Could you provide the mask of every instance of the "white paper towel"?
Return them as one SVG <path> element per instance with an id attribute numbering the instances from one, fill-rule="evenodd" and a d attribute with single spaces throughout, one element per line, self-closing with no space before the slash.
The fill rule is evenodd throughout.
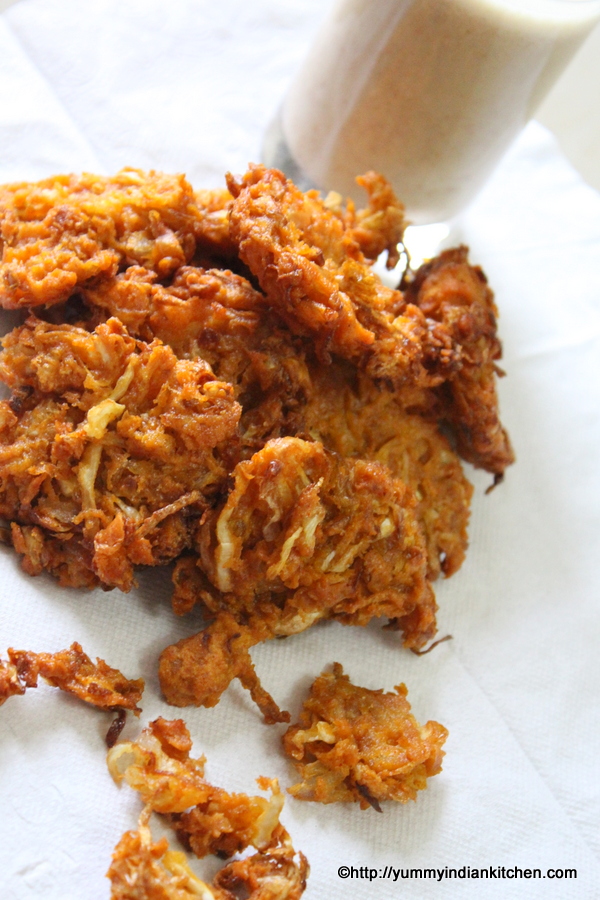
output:
<path id="1" fill-rule="evenodd" d="M 356 684 L 389 690 L 404 680 L 418 720 L 437 719 L 450 728 L 444 771 L 412 805 L 385 805 L 383 815 L 351 805 L 286 804 L 283 820 L 312 865 L 306 900 L 333 898 L 591 898 L 600 896 L 600 782 L 596 760 L 600 735 L 599 599 L 600 465 L 600 198 L 566 165 L 550 136 L 534 122 L 527 128 L 483 193 L 459 223 L 460 235 L 485 270 L 496 293 L 508 376 L 500 385 L 502 414 L 519 457 L 502 485 L 485 497 L 489 476 L 469 471 L 476 486 L 467 562 L 453 578 L 436 586 L 441 632 L 455 637 L 422 659 L 398 648 L 398 638 L 373 624 L 363 631 L 329 623 L 292 638 L 257 647 L 252 656 L 265 685 L 295 715 L 308 684 L 328 663 L 338 659 Z M 84 169 L 108 173 L 126 165 L 186 172 L 196 187 L 219 185 L 227 168 L 238 173 L 259 156 L 261 137 L 325 10 L 320 0 L 219 0 L 120 0 L 24 0 L 0 16 L 0 182 Z M 108 717 L 47 686 L 8 701 L 0 711 L 0 879 L 3 900 L 100 900 L 110 895 L 105 873 L 119 835 L 135 825 L 141 804 L 132 791 L 115 787 L 105 767 L 103 743 Z M 165 645 L 193 631 L 198 619 L 176 619 L 169 609 L 169 572 L 145 571 L 132 594 L 63 591 L 49 578 L 23 576 L 13 552 L 0 547 L 0 656 L 9 647 L 55 651 L 75 641 L 132 677 L 146 678 L 142 720 L 179 714 L 161 700 L 156 673 L 156 658 Z M 197 754 L 206 753 L 208 778 L 230 790 L 254 791 L 257 775 L 278 776 L 286 786 L 295 778 L 279 749 L 281 726 L 265 726 L 247 694 L 235 683 L 214 710 L 184 710 Z M 510 867 L 577 870 L 577 879 L 501 880 L 339 879 L 338 867 L 378 868 Z M 195 871 L 210 876 L 217 863 L 194 863 Z M 138 722 L 129 722 L 126 734 L 137 734 Z"/>

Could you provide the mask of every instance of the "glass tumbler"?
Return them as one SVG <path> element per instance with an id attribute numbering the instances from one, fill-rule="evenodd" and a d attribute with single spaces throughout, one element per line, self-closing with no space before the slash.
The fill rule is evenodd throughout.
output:
<path id="1" fill-rule="evenodd" d="M 595 23 L 600 19 L 600 0 L 338 0 L 320 31 L 265 138 L 262 161 L 283 170 L 303 188 L 316 187 L 364 201 L 354 178 L 372 168 L 387 176 L 406 208 L 408 220 L 417 225 L 446 222 L 462 211 L 481 188 L 514 138 L 522 129 Z"/>

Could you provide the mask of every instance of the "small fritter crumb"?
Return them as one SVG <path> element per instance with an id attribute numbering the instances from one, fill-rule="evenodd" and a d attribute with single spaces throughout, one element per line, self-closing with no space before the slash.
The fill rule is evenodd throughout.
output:
<path id="1" fill-rule="evenodd" d="M 339 663 L 334 663 L 332 673 L 324 673 L 315 680 L 300 715 L 299 723 L 290 727 L 282 738 L 285 751 L 293 760 L 302 780 L 288 790 L 297 799 L 330 803 L 338 801 L 357 801 L 363 810 L 371 806 L 380 812 L 380 800 L 394 800 L 402 803 L 416 799 L 417 791 L 427 788 L 427 778 L 440 772 L 444 752 L 441 748 L 448 734 L 447 729 L 433 720 L 421 727 L 410 712 L 405 684 L 397 685 L 395 694 L 359 687 L 352 684 Z"/>
<path id="2" fill-rule="evenodd" d="M 137 705 L 141 699 L 144 688 L 144 679 L 129 680 L 119 670 L 108 666 L 104 660 L 97 658 L 95 663 L 84 653 L 80 644 L 74 642 L 69 649 L 53 653 L 36 653 L 9 648 L 8 653 L 10 663 L 0 662 L 0 680 L 4 671 L 12 672 L 21 684 L 23 690 L 13 690 L 12 693 L 23 693 L 26 688 L 36 687 L 40 676 L 50 684 L 64 691 L 75 695 L 85 702 L 100 708 L 112 710 L 116 708 L 130 710 L 137 715 L 142 711 Z"/>
<path id="3" fill-rule="evenodd" d="M 116 846 L 107 875 L 111 883 L 111 900 L 189 900 L 198 900 L 229 900 L 219 889 L 213 890 L 193 874 L 183 853 L 170 850 L 166 839 L 153 843 L 148 823 L 151 811 L 148 806 L 140 816 L 138 831 L 127 831 Z"/>
<path id="4" fill-rule="evenodd" d="M 0 660 L 0 705 L 2 705 L 10 696 L 21 695 L 25 693 L 25 685 L 22 684 L 19 678 L 16 666 L 11 661 Z"/>
<path id="5" fill-rule="evenodd" d="M 115 743 L 125 724 L 127 710 L 132 710 L 137 717 L 141 711 L 138 705 L 144 689 L 144 679 L 129 680 L 117 669 L 108 666 L 104 660 L 97 658 L 95 663 L 84 653 L 80 644 L 74 642 L 69 649 L 52 654 L 8 649 L 9 661 L 0 660 L 0 706 L 11 696 L 25 693 L 26 688 L 36 688 L 39 676 L 50 684 L 76 696 L 88 704 L 117 713 L 106 735 L 106 743 L 110 747 Z"/>
<path id="6" fill-rule="evenodd" d="M 183 853 L 171 850 L 166 839 L 153 843 L 149 825 L 151 807 L 146 807 L 140 816 L 138 830 L 126 832 L 115 849 L 107 876 L 111 882 L 111 900 L 192 900 L 197 897 L 203 900 L 234 900 L 239 889 L 245 889 L 246 900 L 299 900 L 305 889 L 309 866 L 303 854 L 296 854 L 287 833 L 278 846 L 226 865 L 217 875 L 210 886 L 193 874 Z"/>
<path id="7" fill-rule="evenodd" d="M 271 847 L 278 827 L 283 798 L 276 780 L 259 779 L 260 788 L 271 790 L 271 798 L 229 793 L 208 783 L 204 778 L 204 757 L 196 759 L 189 756 L 191 742 L 188 729 L 182 720 L 169 721 L 159 718 L 143 731 L 138 741 L 119 743 L 109 751 L 107 759 L 109 770 L 117 782 L 124 780 L 141 794 L 143 800 L 153 811 L 168 815 L 179 836 L 199 858 L 211 853 L 227 857 L 250 846 L 260 850 Z"/>
<path id="8" fill-rule="evenodd" d="M 298 900 L 304 892 L 309 871 L 308 862 L 302 853 L 296 854 L 287 831 L 280 825 L 277 844 L 243 859 L 234 860 L 218 872 L 214 880 L 214 885 L 224 890 L 227 899 L 240 896 L 239 891 L 249 900 Z"/>
<path id="9" fill-rule="evenodd" d="M 191 738 L 184 721 L 159 718 L 145 728 L 137 742 L 122 742 L 109 751 L 107 759 L 109 770 L 117 782 L 124 780 L 140 793 L 145 805 L 137 831 L 126 832 L 117 847 L 108 873 L 112 886 L 111 900 L 180 900 L 198 896 L 208 900 L 234 900 L 241 888 L 247 900 L 297 900 L 305 890 L 308 865 L 304 855 L 295 853 L 288 833 L 279 821 L 283 798 L 276 779 L 258 778 L 259 787 L 271 791 L 271 798 L 229 793 L 204 781 L 204 757 L 190 758 Z M 184 845 L 199 857 L 212 853 L 227 858 L 252 846 L 259 852 L 242 860 L 236 860 L 224 867 L 209 886 L 192 875 L 182 854 L 170 851 L 165 839 L 153 845 L 148 824 L 151 811 L 165 815 Z"/>

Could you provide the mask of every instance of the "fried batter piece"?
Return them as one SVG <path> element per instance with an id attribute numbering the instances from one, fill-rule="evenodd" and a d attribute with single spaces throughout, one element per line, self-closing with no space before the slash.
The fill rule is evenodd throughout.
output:
<path id="1" fill-rule="evenodd" d="M 14 696 L 25 694 L 25 685 L 21 683 L 16 665 L 10 661 L 0 659 L 0 705 L 4 704 L 9 697 Z"/>
<path id="2" fill-rule="evenodd" d="M 333 352 L 362 366 L 372 377 L 390 380 L 396 384 L 411 383 L 435 384 L 443 380 L 443 375 L 430 373 L 429 369 L 450 370 L 458 364 L 457 354 L 435 323 L 429 323 L 418 307 L 405 303 L 402 293 L 386 288 L 372 271 L 357 239 L 361 226 L 346 228 L 343 217 L 327 207 L 316 191 L 302 192 L 279 171 L 253 165 L 240 181 L 228 176 L 228 188 L 235 198 L 230 217 L 231 234 L 238 244 L 240 257 L 247 264 L 276 310 L 294 333 L 312 336 L 323 359 Z M 362 240 L 366 250 L 377 239 L 374 231 L 371 242 Z"/>
<path id="3" fill-rule="evenodd" d="M 141 794 L 142 800 L 153 811 L 166 814 L 180 837 L 199 858 L 211 853 L 228 857 L 251 846 L 259 850 L 266 850 L 277 844 L 280 832 L 279 817 L 283 804 L 283 798 L 276 780 L 259 779 L 260 788 L 272 790 L 270 799 L 242 794 L 231 794 L 206 782 L 204 778 L 204 757 L 197 759 L 190 757 L 191 741 L 188 729 L 182 720 L 169 721 L 159 718 L 145 728 L 138 742 L 123 742 L 110 749 L 107 758 L 109 770 L 117 782 L 124 780 Z"/>
<path id="4" fill-rule="evenodd" d="M 291 726 L 282 737 L 284 750 L 292 759 L 302 781 L 288 790 L 296 799 L 330 803 L 340 801 L 358 801 L 362 810 L 371 806 L 381 812 L 380 801 L 393 800 L 403 803 L 416 799 L 417 791 L 427 788 L 427 778 L 440 772 L 444 752 L 441 748 L 448 734 L 446 728 L 432 721 L 420 727 L 411 712 L 403 683 L 395 688 L 396 693 L 385 693 L 381 690 L 371 690 L 353 685 L 339 663 L 334 663 L 332 672 L 323 674 L 316 679 L 304 704 L 298 724 Z"/>
<path id="5" fill-rule="evenodd" d="M 302 853 L 295 853 L 289 834 L 280 824 L 277 843 L 266 850 L 240 860 L 234 860 L 218 872 L 214 880 L 214 885 L 225 891 L 227 898 L 237 898 L 241 889 L 248 900 L 298 900 L 305 891 L 309 868 L 308 862 Z"/>
<path id="6" fill-rule="evenodd" d="M 495 363 L 501 356 L 501 346 L 497 337 L 496 324 L 497 311 L 490 288 L 481 268 L 468 265 L 466 246 L 446 251 L 419 269 L 405 291 L 406 297 L 419 307 L 429 319 L 442 323 L 455 344 L 462 345 L 462 364 L 459 371 L 451 376 L 440 391 L 442 402 L 442 418 L 453 428 L 459 453 L 466 460 L 499 476 L 515 459 L 508 435 L 499 418 L 495 376 L 502 373 Z"/>
<path id="7" fill-rule="evenodd" d="M 218 889 L 214 889 L 198 878 L 192 873 L 184 853 L 170 850 L 166 837 L 153 844 L 149 823 L 151 810 L 148 806 L 140 816 L 137 831 L 129 831 L 124 834 L 115 849 L 107 876 L 111 883 L 111 900 L 199 900 L 230 900 Z"/>
<path id="8" fill-rule="evenodd" d="M 13 522 L 13 544 L 24 554 L 26 571 L 35 574 L 45 567 L 67 585 L 131 588 L 135 564 L 157 565 L 178 556 L 190 543 L 188 514 L 199 515 L 221 487 L 236 457 L 237 425 L 241 411 L 230 385 L 216 380 L 208 364 L 200 360 L 178 360 L 172 350 L 157 340 L 149 344 L 135 341 L 117 319 L 111 319 L 91 333 L 70 325 L 54 325 L 32 318 L 6 338 L 0 364 L 0 378 L 13 389 L 13 399 L 0 403 L 0 515 Z"/>
<path id="9" fill-rule="evenodd" d="M 144 686 L 143 679 L 129 680 L 118 670 L 108 666 L 104 660 L 97 658 L 95 663 L 84 653 L 80 644 L 74 642 L 69 649 L 53 653 L 38 653 L 9 649 L 8 656 L 17 677 L 21 681 L 24 688 L 36 688 L 40 676 L 50 684 L 64 691 L 75 695 L 85 702 L 100 708 L 109 709 L 119 708 L 133 711 L 137 716 L 142 710 L 136 705 L 140 702 Z"/>
<path id="10" fill-rule="evenodd" d="M 144 679 L 131 680 L 125 677 L 120 671 L 109 666 L 99 657 L 95 663 L 84 653 L 80 644 L 74 642 L 69 649 L 52 654 L 8 649 L 9 662 L 0 660 L 0 706 L 11 696 L 25 693 L 26 688 L 36 688 L 40 676 L 51 685 L 76 696 L 85 702 L 99 708 L 117 712 L 117 716 L 111 725 L 106 736 L 106 742 L 109 747 L 113 745 L 125 725 L 126 710 L 132 710 L 137 717 L 142 710 L 138 707 L 144 688 Z"/>
<path id="11" fill-rule="evenodd" d="M 90 174 L 56 176 L 34 184 L 20 183 L 0 187 L 0 305 L 11 308 L 59 303 L 67 299 L 78 286 L 85 285 L 96 279 L 114 275 L 120 267 L 135 264 L 154 270 L 160 277 L 168 277 L 175 269 L 191 260 L 195 250 L 195 233 L 200 218 L 192 189 L 183 176 L 124 169 L 109 178 Z"/>
<path id="12" fill-rule="evenodd" d="M 211 900 L 237 900 L 240 889 L 245 889 L 246 900 L 299 900 L 305 890 L 308 867 L 305 857 L 300 853 L 297 860 L 287 832 L 277 846 L 225 866 L 216 876 L 212 885 L 208 885 L 193 874 L 183 853 L 170 850 L 166 838 L 154 844 L 149 827 L 150 808 L 146 807 L 140 817 L 138 830 L 126 832 L 115 849 L 107 876 L 111 882 L 111 900 Z"/>
<path id="13" fill-rule="evenodd" d="M 140 793 L 146 805 L 141 817 L 139 831 L 125 833 L 116 849 L 108 876 L 112 882 L 112 900 L 182 900 L 189 896 L 217 900 L 237 900 L 239 889 L 245 889 L 248 900 L 298 900 L 305 890 L 308 866 L 305 856 L 295 853 L 288 833 L 279 821 L 283 798 L 276 780 L 257 779 L 261 789 L 271 789 L 271 799 L 229 793 L 204 781 L 204 758 L 195 759 L 189 756 L 192 744 L 189 732 L 182 719 L 170 721 L 159 718 L 146 727 L 138 741 L 119 744 L 109 751 L 107 759 L 110 772 L 117 782 L 124 780 Z M 153 845 L 148 825 L 151 811 L 166 814 L 181 840 L 200 858 L 212 852 L 226 858 L 253 845 L 259 852 L 249 857 L 231 862 L 217 874 L 211 887 L 192 876 L 183 854 L 169 851 L 165 839 Z"/>
<path id="14" fill-rule="evenodd" d="M 421 525 L 427 546 L 429 580 L 435 580 L 442 571 L 446 578 L 456 572 L 463 562 L 468 542 L 467 532 L 473 488 L 465 477 L 459 460 L 447 439 L 430 419 L 435 415 L 435 408 L 430 412 L 426 406 L 432 400 L 430 391 L 391 391 L 376 385 L 369 379 L 352 371 L 350 365 L 338 363 L 312 373 L 313 389 L 303 412 L 305 431 L 342 457 L 355 457 L 382 462 L 395 478 L 399 478 L 410 487 L 417 501 L 415 514 Z"/>
<path id="15" fill-rule="evenodd" d="M 269 441 L 263 449 L 234 469 L 234 486 L 224 504 L 208 512 L 199 525 L 195 541 L 200 554 L 199 565 L 207 577 L 200 598 L 216 620 L 204 631 L 164 650 L 159 667 L 162 691 L 170 704 L 213 706 L 232 678 L 237 677 L 254 693 L 268 721 L 273 721 L 273 700 L 265 693 L 258 697 L 248 648 L 268 637 L 299 633 L 319 619 L 332 618 L 350 625 L 365 625 L 374 617 L 387 616 L 395 628 L 403 630 L 405 646 L 420 648 L 435 632 L 435 599 L 426 575 L 427 555 L 421 531 L 414 515 L 416 502 L 410 490 L 379 463 L 343 459 L 325 450 L 321 444 L 292 437 Z"/>
<path id="16" fill-rule="evenodd" d="M 235 199 L 231 214 L 231 233 L 238 242 L 240 255 L 259 281 L 268 298 L 293 333 L 312 336 L 322 360 L 332 352 L 355 363 L 373 379 L 401 388 L 443 387 L 445 418 L 456 433 L 459 452 L 469 461 L 499 476 L 514 458 L 508 439 L 499 422 L 495 384 L 500 347 L 496 331 L 496 308 L 481 269 L 468 265 L 466 247 L 447 252 L 423 267 L 412 281 L 406 280 L 404 293 L 386 288 L 368 266 L 353 228 L 345 229 L 342 218 L 320 200 L 316 192 L 302 193 L 278 171 L 254 165 L 240 181 L 229 177 L 229 188 Z"/>
<path id="17" fill-rule="evenodd" d="M 310 379 L 302 341 L 293 337 L 269 307 L 264 297 L 252 288 L 247 280 L 227 270 L 205 269 L 189 266 L 179 269 L 169 287 L 157 284 L 155 274 L 139 267 L 133 267 L 98 287 L 84 292 L 85 301 L 93 311 L 93 322 L 98 323 L 108 316 L 116 316 L 137 336 L 147 341 L 158 338 L 170 346 L 178 357 L 195 359 L 200 357 L 210 364 L 217 378 L 232 385 L 243 410 L 240 425 L 242 455 L 249 456 L 269 439 L 296 432 L 300 427 L 301 408 L 310 391 Z"/>

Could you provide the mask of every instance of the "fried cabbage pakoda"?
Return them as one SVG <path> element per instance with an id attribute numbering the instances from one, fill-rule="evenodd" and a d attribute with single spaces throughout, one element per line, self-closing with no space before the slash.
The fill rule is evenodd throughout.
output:
<path id="1" fill-rule="evenodd" d="M 126 832 L 121 838 L 114 851 L 111 864 L 107 874 L 111 884 L 110 900 L 198 900 L 229 900 L 227 896 L 203 882 L 191 871 L 184 852 L 171 850 L 166 837 L 153 844 L 149 823 L 151 809 L 146 807 L 140 816 L 137 830 Z"/>
<path id="2" fill-rule="evenodd" d="M 64 301 L 78 288 L 93 280 L 115 274 L 123 262 L 143 265 L 165 277 L 193 257 L 196 245 L 194 233 L 199 217 L 192 189 L 183 176 L 151 172 L 147 175 L 137 169 L 125 169 L 109 178 L 90 174 L 56 176 L 34 184 L 20 183 L 0 187 L 0 245 L 2 249 L 0 268 L 0 305 L 10 308 L 44 306 Z"/>
<path id="3" fill-rule="evenodd" d="M 83 296 L 92 313 L 94 324 L 113 316 L 119 318 L 135 336 L 147 341 L 157 338 L 170 346 L 179 358 L 200 359 L 207 361 L 218 379 L 231 384 L 243 410 L 239 426 L 242 456 L 249 456 L 269 439 L 298 432 L 302 428 L 301 411 L 312 389 L 308 364 L 309 348 L 291 334 L 273 314 L 263 296 L 244 278 L 229 271 L 186 266 L 179 269 L 168 287 L 158 283 L 155 274 L 140 267 L 132 267 L 95 289 L 85 291 Z"/>
<path id="4" fill-rule="evenodd" d="M 76 696 L 85 702 L 98 707 L 107 709 L 120 708 L 133 711 L 138 716 L 141 710 L 137 705 L 140 701 L 145 682 L 141 679 L 129 680 L 118 670 L 108 666 L 104 660 L 98 658 L 95 663 L 84 653 L 81 646 L 75 641 L 69 649 L 53 653 L 37 653 L 12 649 L 8 649 L 9 665 L 24 689 L 36 687 L 40 676 L 51 685 Z"/>
<path id="5" fill-rule="evenodd" d="M 353 686 L 339 663 L 334 663 L 332 671 L 324 673 L 316 679 L 303 706 L 298 723 L 287 730 L 282 739 L 285 752 L 292 760 L 302 781 L 287 790 L 297 799 L 329 803 L 340 801 L 356 801 L 364 810 L 371 806 L 380 812 L 380 801 L 393 800 L 403 803 L 416 799 L 417 792 L 426 788 L 428 778 L 440 772 L 444 752 L 442 747 L 449 732 L 441 725 L 432 721 L 421 727 L 411 713 L 405 685 L 396 686 L 394 694 Z"/>
<path id="6" fill-rule="evenodd" d="M 164 889 L 157 897 L 176 898 L 179 894 L 167 892 L 167 888 L 207 887 L 201 882 L 187 881 L 191 876 L 180 855 L 169 852 L 165 841 L 152 846 L 148 823 L 150 811 L 155 811 L 167 817 L 181 841 L 199 857 L 212 853 L 227 858 L 251 846 L 259 852 L 242 860 L 233 861 L 218 873 L 212 888 L 200 895 L 222 900 L 234 898 L 228 889 L 246 888 L 248 897 L 296 900 L 304 891 L 309 866 L 302 854 L 296 855 L 287 832 L 279 820 L 283 799 L 276 780 L 259 779 L 260 788 L 272 790 L 270 799 L 229 793 L 204 781 L 204 758 L 195 759 L 189 756 L 192 744 L 189 732 L 182 720 L 169 721 L 159 718 L 146 727 L 138 741 L 120 743 L 109 751 L 107 759 L 109 770 L 117 782 L 124 780 L 140 793 L 145 805 L 138 832 L 128 832 L 118 845 L 108 875 L 113 885 L 113 899 L 153 896 L 149 888 Z M 148 894 L 124 893 L 125 887 L 139 886 L 148 890 Z"/>
<path id="7" fill-rule="evenodd" d="M 247 678 L 248 647 L 268 637 L 298 633 L 320 619 L 336 619 L 346 624 L 365 625 L 374 617 L 387 617 L 404 635 L 405 645 L 420 648 L 435 632 L 435 601 L 427 575 L 427 552 L 414 510 L 416 505 L 412 492 L 380 463 L 342 458 L 325 450 L 320 443 L 291 437 L 268 442 L 251 460 L 240 463 L 234 471 L 235 482 L 225 504 L 207 513 L 198 527 L 195 542 L 200 555 L 199 564 L 209 580 L 201 599 L 216 620 L 203 632 L 163 651 L 159 668 L 162 689 L 168 701 L 176 705 L 213 705 L 232 677 Z"/>
<path id="8" fill-rule="evenodd" d="M 494 301 L 481 270 L 468 266 L 465 248 L 448 252 L 419 272 L 410 289 L 403 293 L 386 288 L 369 267 L 356 241 L 352 241 L 337 216 L 325 206 L 316 192 L 302 193 L 278 171 L 254 165 L 242 180 L 229 179 L 229 189 L 236 198 L 231 211 L 231 230 L 239 245 L 240 253 L 270 300 L 293 332 L 312 336 L 324 357 L 331 352 L 357 363 L 370 377 L 401 385 L 433 387 L 449 382 L 453 386 L 451 410 L 446 420 L 456 431 L 469 461 L 498 475 L 513 461 L 513 451 L 498 418 L 493 365 L 499 356 Z M 473 420 L 484 413 L 477 426 L 473 432 Z"/>
<path id="9" fill-rule="evenodd" d="M 178 556 L 189 543 L 188 515 L 199 515 L 221 488 L 231 465 L 229 456 L 234 453 L 240 409 L 230 385 L 216 380 L 208 364 L 201 360 L 178 360 L 171 348 L 157 341 L 148 344 L 134 340 L 120 322 L 113 318 L 90 333 L 70 325 L 51 325 L 32 317 L 4 340 L 0 377 L 14 391 L 11 399 L 0 402 L 0 515 L 11 521 L 14 546 L 24 554 L 24 569 L 33 575 L 48 567 L 64 585 L 132 588 L 134 564 L 158 565 Z M 69 565 L 74 555 L 78 564 Z"/>
<path id="10" fill-rule="evenodd" d="M 130 710 L 138 717 L 141 711 L 138 705 L 144 689 L 144 679 L 128 679 L 118 670 L 108 666 L 104 660 L 97 658 L 95 663 L 84 653 L 80 644 L 74 642 L 69 649 L 53 653 L 37 653 L 9 648 L 7 661 L 0 660 L 0 706 L 11 696 L 23 694 L 27 688 L 36 688 L 39 676 L 51 685 L 76 696 L 85 702 L 98 708 L 116 712 L 117 716 L 110 727 L 106 737 L 107 746 L 112 746 L 125 725 L 126 711 Z"/>
<path id="11" fill-rule="evenodd" d="M 403 209 L 385 178 L 370 172 L 359 179 L 368 197 L 364 210 L 334 194 L 302 193 L 280 172 L 253 165 L 243 177 L 227 176 L 227 188 L 194 192 L 183 177 L 124 170 L 113 177 L 66 176 L 0 188 L 0 306 L 35 308 L 36 315 L 5 338 L 0 377 L 13 393 L 0 407 L 0 514 L 7 522 L 0 537 L 13 545 L 30 575 L 48 571 L 65 586 L 131 589 L 137 566 L 175 562 L 173 608 L 181 615 L 198 606 L 208 622 L 204 630 L 163 651 L 160 664 L 161 685 L 170 703 L 214 705 L 234 677 L 248 689 L 269 723 L 289 719 L 262 687 L 250 651 L 257 642 L 297 632 L 324 618 L 361 625 L 378 616 L 402 632 L 404 644 L 418 651 L 435 633 L 434 579 L 454 574 L 465 559 L 471 490 L 458 456 L 500 478 L 515 456 L 500 421 L 496 390 L 500 352 L 493 295 L 480 268 L 470 265 L 465 247 L 446 251 L 414 272 L 407 269 L 397 290 L 384 285 L 371 264 L 383 252 L 390 268 L 397 262 L 405 224 Z"/>
<path id="12" fill-rule="evenodd" d="M 440 419 L 452 429 L 459 453 L 464 459 L 501 477 L 506 467 L 514 461 L 514 454 L 508 436 L 499 419 L 495 376 L 504 374 L 497 366 L 501 348 L 496 329 L 497 309 L 481 268 L 468 265 L 466 247 L 444 251 L 440 256 L 422 266 L 407 287 L 405 295 L 417 305 L 429 319 L 442 323 L 455 345 L 460 343 L 462 364 L 458 373 L 447 381 L 439 391 L 442 406 Z"/>
<path id="13" fill-rule="evenodd" d="M 271 799 L 229 793 L 208 783 L 204 778 L 204 756 L 196 759 L 189 756 L 192 744 L 189 732 L 182 720 L 169 721 L 159 717 L 146 728 L 138 741 L 117 743 L 108 753 L 107 760 L 109 770 L 117 782 L 123 781 L 139 792 L 144 803 L 156 812 L 167 815 L 178 833 L 199 858 L 210 853 L 230 856 L 251 846 L 259 850 L 267 848 L 274 842 L 283 800 L 276 781 L 260 780 L 260 786 L 271 790 Z"/>
<path id="14" fill-rule="evenodd" d="M 153 844 L 149 823 L 151 811 L 147 806 L 140 816 L 138 830 L 126 832 L 116 846 L 107 876 L 111 882 L 110 900 L 221 900 L 238 900 L 242 889 L 247 900 L 299 900 L 305 890 L 309 864 L 301 853 L 297 856 L 287 833 L 277 846 L 242 859 L 230 862 L 219 871 L 209 886 L 191 871 L 184 853 L 170 849 L 166 838 Z"/>

